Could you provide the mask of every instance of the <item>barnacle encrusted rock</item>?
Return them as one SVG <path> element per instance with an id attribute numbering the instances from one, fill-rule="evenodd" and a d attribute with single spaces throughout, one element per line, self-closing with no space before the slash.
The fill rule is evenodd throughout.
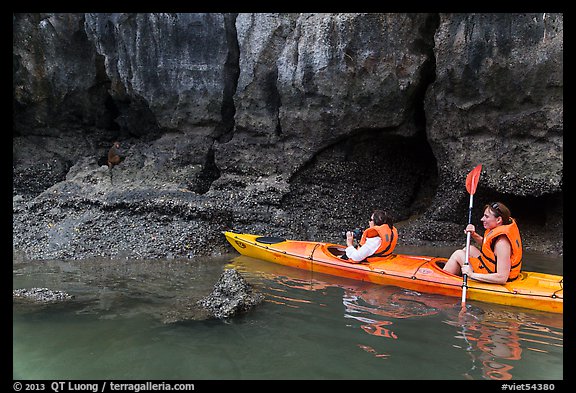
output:
<path id="1" fill-rule="evenodd" d="M 215 317 L 220 319 L 224 318 L 228 318 L 240 313 L 248 311 L 261 302 L 265 298 L 262 294 L 253 290 L 252 286 L 234 269 L 225 269 L 220 278 L 216 283 L 212 292 L 207 296 L 198 301 L 198 304 L 206 309 Z"/>

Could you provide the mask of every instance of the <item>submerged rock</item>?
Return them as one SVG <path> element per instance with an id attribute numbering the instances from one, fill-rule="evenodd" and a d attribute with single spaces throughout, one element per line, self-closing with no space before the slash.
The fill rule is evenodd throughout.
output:
<path id="1" fill-rule="evenodd" d="M 13 290 L 13 300 L 15 301 L 20 300 L 29 301 L 37 303 L 51 303 L 65 301 L 70 300 L 74 298 L 74 296 L 62 291 L 47 289 L 49 288 L 31 288 L 27 289 L 17 289 Z"/>
<path id="2" fill-rule="evenodd" d="M 239 313 L 247 311 L 260 303 L 264 298 L 263 294 L 253 291 L 251 285 L 234 269 L 225 269 L 220 278 L 214 286 L 212 293 L 198 301 L 198 305 L 210 312 L 213 316 L 220 319 L 231 317 Z"/>

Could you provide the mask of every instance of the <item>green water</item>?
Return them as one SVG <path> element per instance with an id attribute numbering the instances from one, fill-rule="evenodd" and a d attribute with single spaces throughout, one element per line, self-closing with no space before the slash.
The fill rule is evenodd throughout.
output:
<path id="1" fill-rule="evenodd" d="M 471 302 L 466 313 L 460 313 L 459 299 L 424 294 L 393 287 L 377 286 L 298 270 L 235 255 L 197 260 L 139 261 L 126 260 L 104 261 L 54 261 L 38 262 L 14 261 L 13 288 L 47 287 L 65 291 L 76 296 L 74 303 L 39 307 L 13 306 L 13 379 L 198 380 L 356 379 L 411 380 L 563 380 L 563 315 Z M 195 320 L 191 317 L 176 323 L 168 323 L 185 308 L 185 304 L 207 294 L 225 267 L 234 267 L 259 291 L 265 295 L 265 301 L 253 310 L 230 320 Z M 546 261 L 549 272 L 561 274 L 561 259 Z"/>

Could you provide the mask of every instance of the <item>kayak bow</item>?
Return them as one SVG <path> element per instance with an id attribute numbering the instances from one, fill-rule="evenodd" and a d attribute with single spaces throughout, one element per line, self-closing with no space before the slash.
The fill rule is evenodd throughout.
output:
<path id="1" fill-rule="evenodd" d="M 240 254 L 270 262 L 301 269 L 383 285 L 392 285 L 422 292 L 439 294 L 455 297 L 462 297 L 462 277 L 446 272 L 442 269 L 447 259 L 439 257 L 394 254 L 378 259 L 373 262 L 351 263 L 341 258 L 345 253 L 345 246 L 320 242 L 289 240 L 277 237 L 269 237 L 250 234 L 242 234 L 226 231 L 223 235 Z M 516 280 L 502 285 L 468 281 L 467 290 L 467 299 L 557 313 L 563 313 L 563 276 L 534 272 L 523 271 Z"/>

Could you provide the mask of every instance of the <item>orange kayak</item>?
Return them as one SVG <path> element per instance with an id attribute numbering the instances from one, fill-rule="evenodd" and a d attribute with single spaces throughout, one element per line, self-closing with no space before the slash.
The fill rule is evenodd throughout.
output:
<path id="1" fill-rule="evenodd" d="M 445 272 L 442 268 L 447 259 L 439 257 L 396 254 L 381 258 L 371 262 L 351 263 L 341 258 L 345 253 L 345 246 L 320 242 L 289 240 L 283 238 L 262 236 L 250 234 L 242 234 L 226 231 L 223 235 L 240 254 L 274 263 L 331 275 L 384 285 L 391 285 L 422 292 L 439 294 L 460 298 L 462 294 L 462 277 Z M 541 273 L 523 271 L 517 279 L 505 284 L 491 284 L 468 280 L 467 291 L 467 299 L 557 313 L 563 313 L 563 276 Z"/>

